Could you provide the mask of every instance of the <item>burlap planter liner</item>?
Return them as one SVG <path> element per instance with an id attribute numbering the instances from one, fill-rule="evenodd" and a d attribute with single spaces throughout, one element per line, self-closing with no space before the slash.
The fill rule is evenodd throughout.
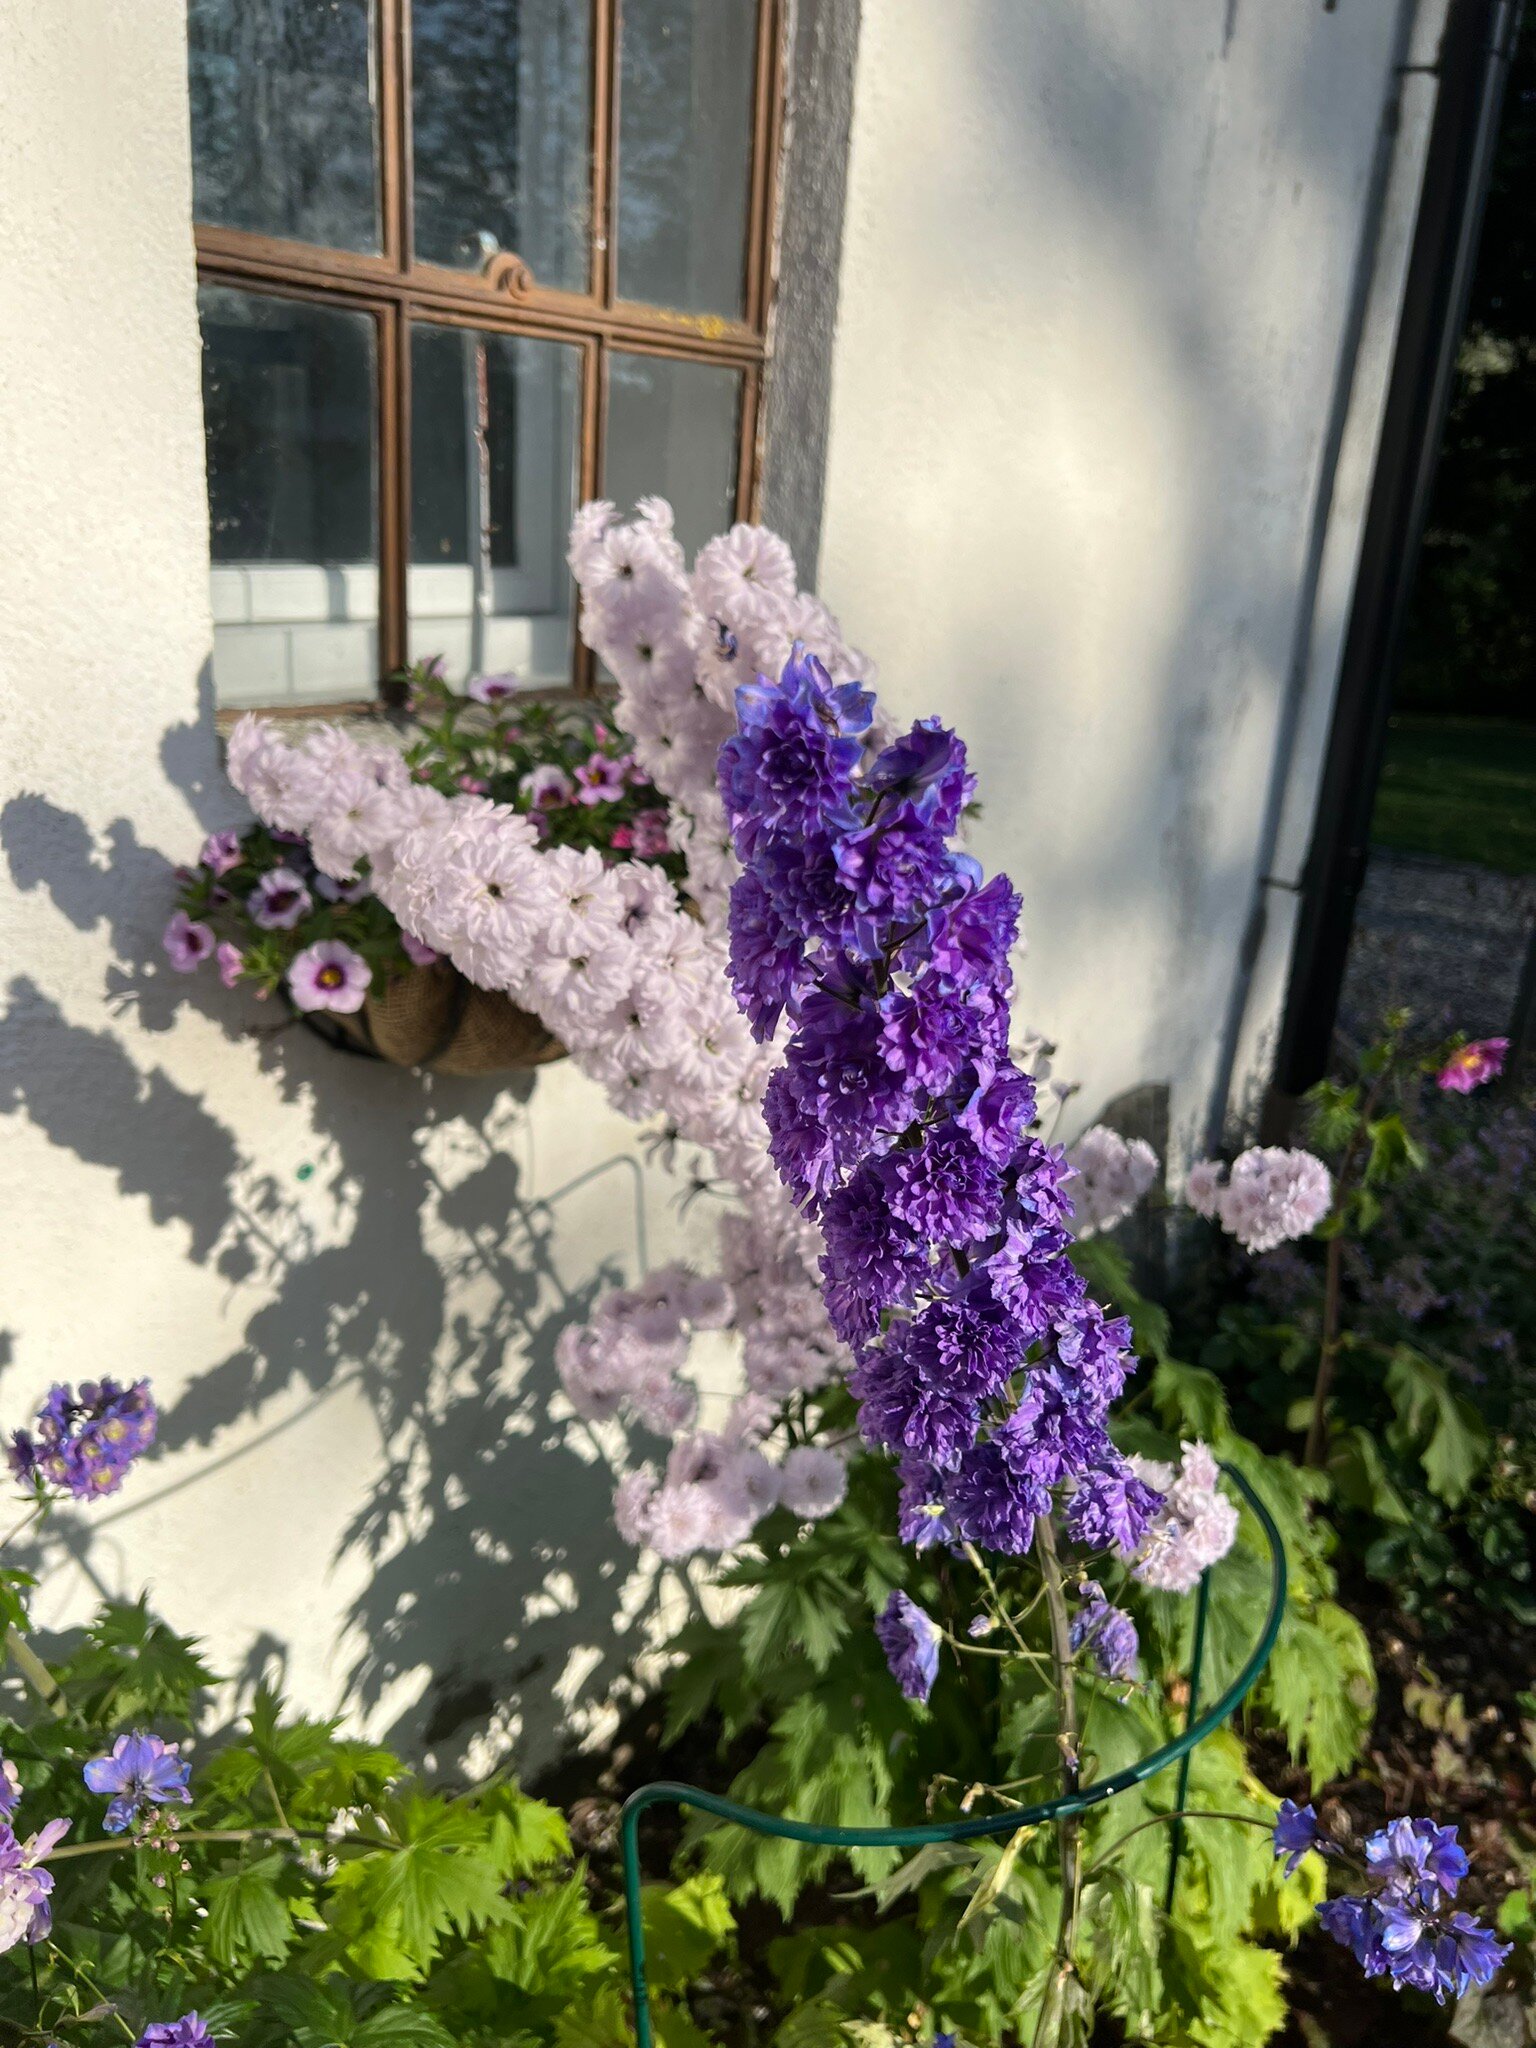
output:
<path id="1" fill-rule="evenodd" d="M 413 968 L 371 988 L 360 1013 L 348 1016 L 329 1014 L 325 1024 L 335 1027 L 349 1047 L 401 1066 L 424 1067 L 442 1074 L 473 1075 L 531 1068 L 566 1056 L 566 1048 L 533 1016 L 516 1006 L 507 995 L 474 987 L 446 961 Z"/>

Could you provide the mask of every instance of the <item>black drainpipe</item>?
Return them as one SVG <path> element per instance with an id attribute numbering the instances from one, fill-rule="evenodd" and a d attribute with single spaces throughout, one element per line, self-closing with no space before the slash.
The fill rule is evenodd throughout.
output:
<path id="1" fill-rule="evenodd" d="M 1439 84 L 1399 330 L 1311 843 L 1301 877 L 1299 914 L 1267 1123 L 1284 1122 L 1284 1105 L 1321 1079 L 1327 1068 L 1360 887 L 1364 880 L 1371 820 L 1385 744 L 1391 695 L 1465 315 L 1505 86 L 1523 0 L 1451 0 L 1436 67 Z"/>

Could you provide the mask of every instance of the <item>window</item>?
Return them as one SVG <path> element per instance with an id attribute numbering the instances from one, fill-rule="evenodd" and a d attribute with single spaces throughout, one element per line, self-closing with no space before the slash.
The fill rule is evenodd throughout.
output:
<path id="1" fill-rule="evenodd" d="M 666 492 L 690 548 L 753 505 L 755 426 L 764 353 L 781 0 L 188 0 L 189 60 L 218 701 L 222 707 L 331 707 L 369 697 L 407 659 L 442 653 L 452 673 L 514 669 L 531 687 L 591 687 L 591 664 L 577 643 L 563 543 L 574 506 L 586 497 Z"/>

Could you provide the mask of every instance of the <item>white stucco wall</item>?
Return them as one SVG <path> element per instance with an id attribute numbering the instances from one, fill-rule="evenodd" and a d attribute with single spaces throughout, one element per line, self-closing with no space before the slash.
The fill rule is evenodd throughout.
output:
<path id="1" fill-rule="evenodd" d="M 310 1709 L 342 1707 L 407 1733 L 497 1704 L 502 1724 L 528 1723 L 527 1761 L 549 1750 L 566 1707 L 600 1699 L 635 1647 L 649 1594 L 609 1527 L 609 1485 L 585 1442 L 549 1419 L 555 1331 L 601 1275 L 634 1272 L 640 1212 L 656 1257 L 678 1248 L 668 1182 L 638 1165 L 633 1133 L 567 1065 L 544 1070 L 530 1088 L 421 1078 L 330 1052 L 298 1030 L 253 1039 L 264 1010 L 169 973 L 158 944 L 180 861 L 241 809 L 219 772 L 208 682 L 208 569 L 187 142 L 184 0 L 7 8 L 0 26 L 0 217 L 5 220 L 5 317 L 0 327 L 0 1256 L 0 1423 L 19 1426 L 53 1378 L 150 1375 L 165 1412 L 165 1450 L 112 1501 L 56 1521 L 40 1615 L 53 1624 L 83 1619 L 101 1592 L 151 1595 L 173 1624 L 203 1635 L 220 1670 L 279 1675 Z"/>
<path id="2" fill-rule="evenodd" d="M 181 0 L 46 0 L 0 19 L 0 211 L 6 238 L 0 429 L 0 1422 L 14 1428 L 52 1378 L 150 1374 L 166 1411 L 166 1449 L 115 1502 L 55 1524 L 43 1617 L 77 1621 L 100 1592 L 151 1594 L 227 1671 L 280 1674 L 303 1704 L 439 1737 L 492 1706 L 535 1758 L 604 1694 L 642 1634 L 652 1591 L 609 1532 L 607 1477 L 551 1411 L 553 1335 L 604 1274 L 634 1270 L 642 1215 L 656 1256 L 687 1238 L 626 1128 L 567 1066 L 518 1088 L 422 1079 L 338 1056 L 203 981 L 170 975 L 158 948 L 177 861 L 240 812 L 219 771 L 206 666 L 210 642 Z M 1258 875 L 1309 806 L 1389 344 L 1430 87 L 1412 81 L 1396 156 L 1377 147 L 1402 21 L 1391 0 L 1324 13 L 1232 0 L 866 0 L 859 50 L 821 584 L 905 711 L 945 711 L 970 737 L 986 784 L 978 850 L 1025 886 L 1032 943 L 1025 1012 L 1059 1038 L 1088 1112 L 1135 1083 L 1167 1081 L 1186 1137 L 1212 1110 Z M 1268 956 L 1238 1064 L 1257 1064 L 1282 971 Z M 1384 255 L 1362 265 L 1375 172 L 1391 172 Z M 1345 404 L 1352 307 L 1370 344 Z"/>
<path id="3" fill-rule="evenodd" d="M 1060 1042 L 1059 1071 L 1084 1082 L 1075 1122 L 1140 1084 L 1168 1084 L 1176 1146 L 1199 1145 L 1232 1098 L 1252 1099 L 1282 999 L 1290 929 L 1283 899 L 1251 989 L 1240 965 L 1264 873 L 1294 874 L 1304 853 L 1418 188 L 1434 81 L 1395 68 L 1433 56 L 1442 2 L 1289 7 L 1248 0 L 963 0 L 868 0 L 861 10 L 819 584 L 904 714 L 938 708 L 968 736 L 983 778 L 976 851 L 1022 886 L 1032 953 L 1021 986 L 1027 1019 Z"/>

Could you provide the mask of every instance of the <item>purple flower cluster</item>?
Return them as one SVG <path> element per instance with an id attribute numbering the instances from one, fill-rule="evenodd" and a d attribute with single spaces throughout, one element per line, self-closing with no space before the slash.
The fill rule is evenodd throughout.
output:
<path id="1" fill-rule="evenodd" d="M 1329 1899 L 1318 1910 L 1318 1921 L 1339 1945 L 1349 1948 L 1367 1977 L 1388 1976 L 1396 1989 L 1407 1987 L 1432 1994 L 1441 2004 L 1491 1980 L 1509 1952 L 1480 1921 L 1452 1906 L 1468 1864 L 1454 1826 L 1443 1827 L 1428 1819 L 1404 1817 L 1372 1835 L 1365 1844 L 1367 1893 Z M 1288 1876 L 1310 1848 L 1337 1857 L 1343 1852 L 1322 1830 L 1312 1806 L 1283 1801 L 1274 1830 L 1275 1854 L 1285 1857 Z"/>
<path id="2" fill-rule="evenodd" d="M 125 1388 L 111 1379 L 82 1383 L 78 1396 L 69 1384 L 54 1385 L 39 1411 L 33 1430 L 15 1432 L 8 1455 L 13 1474 L 25 1484 L 41 1483 L 84 1500 L 116 1492 L 133 1460 L 154 1444 L 159 1416 L 146 1379 Z"/>
<path id="3" fill-rule="evenodd" d="M 153 1734 L 135 1732 L 117 1737 L 110 1754 L 88 1761 L 82 1774 L 90 1791 L 110 1798 L 103 1824 L 106 1833 L 123 1833 L 135 1819 L 155 1806 L 172 1803 L 189 1804 L 192 1796 L 188 1787 L 190 1764 L 180 1758 L 177 1744 L 168 1744 Z"/>
<path id="4" fill-rule="evenodd" d="M 1109 1603 L 1101 1587 L 1088 1580 L 1081 1589 L 1081 1602 L 1070 1624 L 1069 1643 L 1073 1652 L 1086 1649 L 1098 1671 L 1107 1678 L 1127 1678 L 1134 1674 L 1139 1653 L 1139 1637 L 1132 1618 L 1121 1609 Z"/>
<path id="5" fill-rule="evenodd" d="M 1128 1326 L 1090 1302 L 1069 1259 L 1069 1170 L 1060 1151 L 1034 1137 L 1035 1088 L 1008 1056 L 1009 1004 L 1020 901 L 1004 876 L 985 881 L 976 862 L 950 844 L 973 786 L 960 740 L 931 717 L 882 750 L 873 737 L 874 696 L 853 683 L 838 685 L 798 646 L 777 684 L 763 677 L 736 690 L 740 731 L 720 751 L 720 788 L 744 871 L 731 893 L 731 970 L 738 1001 L 759 1038 L 770 1038 L 787 1012 L 794 1032 L 763 1099 L 775 1165 L 797 1202 L 822 1223 L 824 1296 L 835 1329 L 854 1352 L 862 1434 L 900 1459 L 904 1539 L 921 1543 L 964 1540 L 1001 1553 L 1024 1553 L 1060 1485 L 1073 1482 L 1065 1513 L 1069 1534 L 1091 1545 L 1135 1550 L 1160 1502 L 1109 1442 L 1105 1418 L 1130 1369 Z"/>

